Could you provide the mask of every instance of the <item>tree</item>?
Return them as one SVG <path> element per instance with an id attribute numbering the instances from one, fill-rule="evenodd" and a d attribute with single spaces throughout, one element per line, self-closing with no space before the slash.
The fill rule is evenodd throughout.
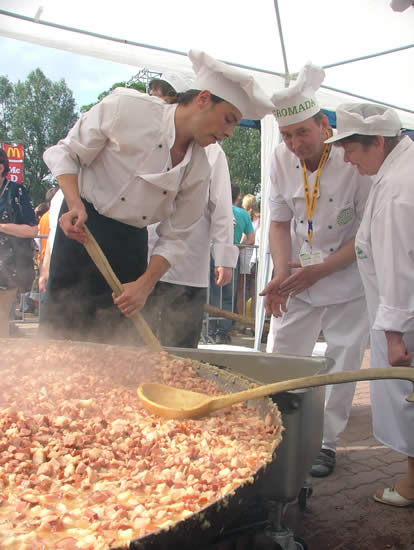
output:
<path id="1" fill-rule="evenodd" d="M 11 123 L 12 113 L 14 112 L 15 104 L 14 90 L 13 85 L 6 76 L 0 76 L 0 141 L 8 141 L 11 134 Z"/>
<path id="2" fill-rule="evenodd" d="M 14 85 L 8 81 L 7 77 L 0 77 L 0 141 L 12 143 L 22 143 L 24 150 L 24 184 L 27 188 L 35 204 L 44 200 L 45 193 L 50 184 L 47 176 L 49 171 L 43 160 L 43 154 L 46 148 L 63 138 L 74 124 L 78 117 L 75 110 L 75 102 L 72 92 L 67 86 L 64 80 L 53 82 L 47 78 L 39 68 L 30 73 L 24 82 L 19 81 Z"/>
<path id="3" fill-rule="evenodd" d="M 229 166 L 231 181 L 240 186 L 242 196 L 249 193 L 256 195 L 260 194 L 261 176 L 261 142 L 260 131 L 255 129 L 237 126 L 234 130 L 232 138 L 223 140 L 222 147 L 226 154 Z"/>

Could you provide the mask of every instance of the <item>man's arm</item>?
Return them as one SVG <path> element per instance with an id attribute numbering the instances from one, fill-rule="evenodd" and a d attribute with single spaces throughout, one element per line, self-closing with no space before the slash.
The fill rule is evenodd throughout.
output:
<path id="1" fill-rule="evenodd" d="M 62 215 L 58 222 L 66 236 L 82 243 L 87 242 L 87 236 L 83 228 L 87 218 L 86 210 L 80 196 L 78 185 L 78 178 L 77 174 L 63 174 L 57 177 L 58 183 L 63 192 L 68 208 L 68 212 Z"/>
<path id="2" fill-rule="evenodd" d="M 37 225 L 31 226 L 32 225 L 22 224 L 6 223 L 2 223 L 0 226 L 0 232 L 4 233 L 8 235 L 17 237 L 22 238 L 35 238 L 38 232 L 38 228 Z"/>

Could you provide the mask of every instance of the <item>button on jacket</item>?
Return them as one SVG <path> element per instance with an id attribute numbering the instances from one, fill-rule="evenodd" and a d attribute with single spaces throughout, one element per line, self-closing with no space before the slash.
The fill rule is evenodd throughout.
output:
<path id="1" fill-rule="evenodd" d="M 194 142 L 190 144 L 184 159 L 175 167 L 171 166 L 170 150 L 175 140 L 174 118 L 177 105 L 169 105 L 158 99 L 131 89 L 119 88 L 84 114 L 65 138 L 45 152 L 44 159 L 53 175 L 78 174 L 80 195 L 92 204 L 100 214 L 136 227 L 142 227 L 161 221 L 159 228 L 159 239 L 152 253 L 165 257 L 172 266 L 185 253 L 186 247 L 184 241 L 200 217 L 205 203 L 210 170 L 204 149 Z"/>
<path id="2" fill-rule="evenodd" d="M 319 194 L 313 216 L 313 235 L 312 246 L 314 250 L 320 250 L 324 258 L 341 248 L 345 243 L 355 236 L 362 218 L 364 208 L 372 181 L 370 177 L 359 175 L 357 169 L 343 160 L 343 152 L 341 148 L 332 147 L 327 161 L 322 171 Z M 271 189 L 269 202 L 271 220 L 282 222 L 292 220 L 291 232 L 292 240 L 292 261 L 298 262 L 300 250 L 307 238 L 308 226 L 304 192 L 302 168 L 299 160 L 283 143 L 276 147 L 271 166 Z M 318 281 L 308 289 L 296 296 L 314 306 L 322 306 L 341 303 L 363 296 L 363 288 L 356 261 L 345 268 Z M 317 172 L 308 172 L 309 189 L 313 189 Z"/>

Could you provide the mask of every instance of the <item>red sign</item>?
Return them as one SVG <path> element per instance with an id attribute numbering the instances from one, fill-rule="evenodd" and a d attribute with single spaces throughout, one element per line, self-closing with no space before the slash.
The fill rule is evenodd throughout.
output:
<path id="1" fill-rule="evenodd" d="M 4 142 L 2 146 L 9 160 L 9 171 L 8 178 L 12 181 L 21 184 L 23 183 L 23 148 L 21 144 L 15 145 L 11 145 L 5 143 Z"/>

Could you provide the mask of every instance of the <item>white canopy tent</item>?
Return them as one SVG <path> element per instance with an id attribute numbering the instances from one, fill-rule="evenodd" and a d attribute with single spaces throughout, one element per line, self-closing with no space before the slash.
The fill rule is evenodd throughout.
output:
<path id="1" fill-rule="evenodd" d="M 310 2 L 302 0 L 211 0 L 207 3 L 187 0 L 149 2 L 145 0 L 119 0 L 115 3 L 95 0 L 63 2 L 59 0 L 2 0 L 0 8 L 0 36 L 21 40 L 116 62 L 160 72 L 173 69 L 178 73 L 191 73 L 191 65 L 186 55 L 189 49 L 197 48 L 253 74 L 269 96 L 277 89 L 287 86 L 303 64 L 309 60 L 326 68 L 326 78 L 317 96 L 322 107 L 333 111 L 339 103 L 360 99 L 382 103 L 396 107 L 405 128 L 414 129 L 414 8 L 398 13 L 391 9 L 389 0 L 314 0 Z M 269 163 L 270 154 L 278 140 L 277 126 L 269 115 L 262 123 L 262 205 L 267 204 Z M 263 242 L 260 252 L 261 268 L 258 275 L 258 284 L 262 289 L 268 277 L 267 243 Z M 264 316 L 262 301 L 257 300 L 256 350 L 258 349 Z M 263 207 L 262 226 L 267 227 L 267 210 Z"/>

